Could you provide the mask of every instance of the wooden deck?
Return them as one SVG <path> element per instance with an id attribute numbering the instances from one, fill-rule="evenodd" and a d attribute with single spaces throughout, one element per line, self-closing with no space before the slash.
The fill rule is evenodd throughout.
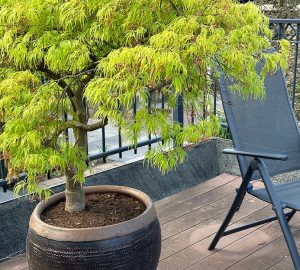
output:
<path id="1" fill-rule="evenodd" d="M 276 270 L 290 270 L 294 269 L 278 223 L 274 222 L 250 229 L 222 238 L 215 251 L 208 251 L 207 247 L 229 208 L 235 195 L 235 189 L 240 183 L 241 179 L 227 174 L 223 174 L 217 177 L 186 191 L 181 192 L 157 202 L 156 206 L 162 229 L 162 251 L 158 270 L 223 270 L 227 269 L 234 270 L 261 270 L 265 269 Z M 250 222 L 273 214 L 270 206 L 252 197 L 247 196 L 241 209 L 234 217 L 232 227 Z M 0 270 L 23 270 L 27 269 L 24 255 L 0 264 Z M 300 246 L 300 215 L 296 214 L 290 223 L 299 248 Z"/>

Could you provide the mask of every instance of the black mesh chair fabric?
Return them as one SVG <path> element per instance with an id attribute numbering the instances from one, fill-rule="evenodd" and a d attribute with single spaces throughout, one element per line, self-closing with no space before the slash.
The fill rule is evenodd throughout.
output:
<path id="1" fill-rule="evenodd" d="M 299 180 L 277 185 L 274 185 L 275 192 L 281 204 L 285 204 L 287 208 L 294 209 L 300 211 L 300 181 Z M 259 188 L 261 189 L 250 190 L 247 192 L 262 200 L 270 203 L 271 202 L 265 188 Z"/>
<path id="2" fill-rule="evenodd" d="M 289 160 L 283 161 L 264 160 L 271 176 L 285 172 L 300 169 L 300 136 L 288 95 L 283 72 L 280 68 L 276 73 L 267 76 L 265 81 L 266 95 L 263 100 L 248 99 L 244 100 L 238 93 L 231 91 L 229 87 L 232 83 L 229 79 L 222 75 L 220 79 L 220 91 L 224 109 L 234 145 L 237 150 L 287 154 Z M 238 159 L 242 175 L 244 176 L 252 158 L 238 156 Z M 258 173 L 255 173 L 252 179 L 258 178 Z M 258 71 L 261 67 L 262 66 L 258 66 Z"/>

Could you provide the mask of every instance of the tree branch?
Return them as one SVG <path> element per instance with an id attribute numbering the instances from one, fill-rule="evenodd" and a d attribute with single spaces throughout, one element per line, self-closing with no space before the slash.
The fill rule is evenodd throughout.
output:
<path id="1" fill-rule="evenodd" d="M 86 125 L 77 121 L 73 120 L 66 121 L 65 124 L 67 127 L 72 128 L 77 128 L 86 131 L 93 131 L 102 128 L 108 124 L 108 119 L 106 118 L 102 121 L 91 124 L 88 124 Z"/>
<path id="2" fill-rule="evenodd" d="M 178 16 L 185 16 L 184 12 L 180 10 L 179 9 L 173 2 L 174 1 L 169 0 L 169 2 L 175 10 Z"/>
<path id="3" fill-rule="evenodd" d="M 149 92 L 152 92 L 159 91 L 165 87 L 170 85 L 171 84 L 171 80 L 166 80 L 168 81 L 163 81 L 154 86 L 148 86 L 150 85 L 145 86 L 147 87 Z"/>
<path id="4" fill-rule="evenodd" d="M 74 96 L 74 92 L 69 88 L 67 83 L 61 78 L 60 77 L 59 75 L 55 73 L 50 70 L 42 63 L 43 64 L 39 65 L 38 70 L 45 73 L 53 80 L 57 81 L 58 85 L 62 88 L 63 88 L 71 102 L 72 106 L 74 111 L 76 111 L 76 108 L 72 99 Z"/>

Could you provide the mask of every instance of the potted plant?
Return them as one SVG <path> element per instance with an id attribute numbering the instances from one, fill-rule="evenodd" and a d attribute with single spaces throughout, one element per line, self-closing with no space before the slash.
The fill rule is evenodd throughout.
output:
<path id="1" fill-rule="evenodd" d="M 0 122 L 5 122 L 4 130 L 0 136 L 0 146 L 8 168 L 8 178 L 17 177 L 20 172 L 27 171 L 27 179 L 16 184 L 16 193 L 24 188 L 46 200 L 38 205 L 31 218 L 27 244 L 27 255 L 30 269 L 156 269 L 160 251 L 160 229 L 153 205 L 148 196 L 133 189 L 121 187 L 91 187 L 84 189 L 84 172 L 87 167 L 87 132 L 101 128 L 109 122 L 120 126 L 134 145 L 142 131 L 160 136 L 159 146 L 149 151 L 146 156 L 150 164 L 165 172 L 184 160 L 186 142 L 193 143 L 211 136 L 218 131 L 219 125 L 213 116 L 206 118 L 198 117 L 197 121 L 183 127 L 173 121 L 170 112 L 175 106 L 178 97 L 183 97 L 185 107 L 191 111 L 196 111 L 209 102 L 209 94 L 213 74 L 217 76 L 219 67 L 235 80 L 242 94 L 264 97 L 263 80 L 266 72 L 277 67 L 278 62 L 283 65 L 288 49 L 288 44 L 282 41 L 280 52 L 266 57 L 266 65 L 259 76 L 255 71 L 255 65 L 263 56 L 262 51 L 270 46 L 269 39 L 271 35 L 267 20 L 253 4 L 241 5 L 231 0 L 212 1 L 208 0 L 135 0 L 76 1 L 44 0 L 1 0 L 0 19 L 0 65 L 1 69 L 0 92 Z M 93 203 L 104 208 L 114 203 L 136 210 L 128 220 L 116 217 L 116 224 L 111 223 L 112 215 L 109 209 L 103 227 L 96 223 L 88 224 L 93 218 L 85 215 Z M 39 187 L 39 183 L 47 172 L 55 168 L 66 174 L 66 192 L 49 197 L 50 192 Z M 159 109 L 154 103 L 148 108 L 148 100 L 156 94 L 165 95 L 168 107 Z M 132 118 L 128 112 L 134 98 L 138 98 L 140 108 Z M 89 121 L 85 103 L 95 108 L 94 122 Z M 72 129 L 75 141 L 66 140 L 65 129 Z"/>

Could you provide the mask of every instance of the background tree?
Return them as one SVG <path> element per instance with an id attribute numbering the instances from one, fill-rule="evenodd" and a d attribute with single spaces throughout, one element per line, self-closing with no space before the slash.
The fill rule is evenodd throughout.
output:
<path id="1" fill-rule="evenodd" d="M 299 0 L 254 0 L 254 4 L 255 3 L 260 6 L 264 13 L 268 16 L 272 18 L 300 18 L 300 4 Z"/>
<path id="2" fill-rule="evenodd" d="M 254 2 L 260 7 L 264 14 L 270 18 L 289 19 L 300 19 L 300 4 L 299 0 L 254 0 Z M 291 53 L 289 58 L 287 71 L 286 74 L 287 83 L 290 89 L 292 89 L 293 79 L 294 74 L 295 54 L 296 53 Z M 296 41 L 296 36 L 297 24 L 287 24 L 283 26 L 283 30 L 284 34 L 292 41 Z M 296 93 L 295 100 L 296 98 L 295 107 L 295 113 L 298 120 L 300 119 L 300 110 L 299 99 L 300 83 L 298 79 L 296 87 Z M 297 70 L 298 78 L 300 74 L 300 64 L 298 61 Z M 292 42 L 292 51 L 294 52 L 296 44 L 296 42 Z M 277 30 L 274 29 L 275 37 Z"/>
<path id="3" fill-rule="evenodd" d="M 239 91 L 245 96 L 264 97 L 263 79 L 266 72 L 277 67 L 278 63 L 284 65 L 288 45 L 283 41 L 281 53 L 265 56 L 267 64 L 259 76 L 255 71 L 255 64 L 263 57 L 262 50 L 270 46 L 269 39 L 271 35 L 268 25 L 268 19 L 252 4 L 241 5 L 229 0 L 85 0 L 81 1 L 75 0 L 0 0 L 0 64 L 1 68 L 0 89 L 0 121 L 5 122 L 4 130 L 0 137 L 0 144 L 9 172 L 9 177 L 16 177 L 21 171 L 26 171 L 28 175 L 26 182 L 20 182 L 17 191 L 26 186 L 29 192 L 37 191 L 40 196 L 49 194 L 39 189 L 37 184 L 50 169 L 57 168 L 66 174 L 66 211 L 80 211 L 84 209 L 83 182 L 86 163 L 87 132 L 100 128 L 109 122 L 122 126 L 132 143 L 136 143 L 141 130 L 161 136 L 159 146 L 147 154 L 150 163 L 164 171 L 174 168 L 178 162 L 183 161 L 185 153 L 182 147 L 186 142 L 195 142 L 213 135 L 219 126 L 215 118 L 199 119 L 196 123 L 182 127 L 173 121 L 168 112 L 174 108 L 178 96 L 184 96 L 185 107 L 200 108 L 210 89 L 212 71 L 219 67 L 236 80 Z M 150 109 L 145 109 L 149 95 L 155 93 L 164 94 L 167 100 L 167 109 L 157 108 L 154 103 Z M 134 97 L 138 97 L 141 108 L 133 119 L 128 116 L 127 109 L 131 108 Z M 95 121 L 89 123 L 85 104 L 86 100 L 96 108 Z M 72 129 L 75 136 L 75 142 L 67 142 L 64 137 L 64 132 L 67 128 Z M 64 113 L 70 117 L 66 122 L 63 117 Z"/>

